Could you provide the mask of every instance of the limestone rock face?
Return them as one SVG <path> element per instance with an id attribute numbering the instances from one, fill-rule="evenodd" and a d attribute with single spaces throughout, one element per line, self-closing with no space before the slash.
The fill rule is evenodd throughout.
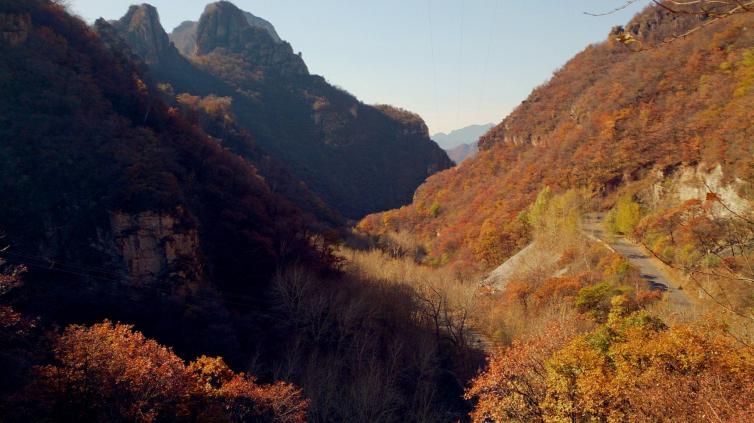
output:
<path id="1" fill-rule="evenodd" d="M 177 27 L 173 31 L 169 36 L 170 39 L 181 54 L 187 56 L 194 54 L 196 47 L 196 39 L 198 22 L 192 21 L 184 21 Z"/>
<path id="2" fill-rule="evenodd" d="M 728 215 L 732 212 L 739 214 L 749 211 L 752 206 L 748 201 L 739 194 L 739 190 L 746 184 L 741 179 L 726 180 L 721 164 L 712 167 L 701 164 L 695 167 L 684 166 L 667 175 L 658 170 L 656 177 L 657 182 L 652 185 L 652 202 L 657 206 L 663 203 L 679 204 L 689 200 L 699 200 L 704 201 L 708 193 L 715 193 L 726 207 L 720 206 L 716 213 L 722 216 Z"/>
<path id="3" fill-rule="evenodd" d="M 273 25 L 268 21 L 262 18 L 256 16 L 248 12 L 244 12 L 244 16 L 246 17 L 248 23 L 253 27 L 264 29 L 271 37 L 276 43 L 281 43 L 283 42 L 277 33 Z"/>
<path id="4" fill-rule="evenodd" d="M 8 43 L 13 46 L 15 46 L 25 42 L 31 29 L 31 17 L 27 14 L 22 14 L 0 13 L 0 40 Z"/>
<path id="5" fill-rule="evenodd" d="M 191 21 L 184 21 L 169 34 L 170 39 L 181 54 L 185 56 L 191 56 L 196 52 L 197 46 L 197 34 L 199 22 Z M 268 21 L 262 18 L 256 16 L 248 12 L 243 12 L 247 22 L 251 27 L 262 29 L 268 33 L 275 43 L 282 44 L 283 40 L 278 35 L 273 25 Z"/>
<path id="6" fill-rule="evenodd" d="M 111 214 L 110 222 L 116 250 L 122 258 L 131 280 L 136 283 L 146 283 L 171 279 L 189 283 L 198 283 L 201 277 L 202 271 L 199 249 L 199 239 L 197 229 L 186 223 L 181 211 L 174 214 L 167 214 L 152 212 L 144 212 L 136 214 L 117 212 Z"/>
<path id="7" fill-rule="evenodd" d="M 286 75 L 308 75 L 308 70 L 302 58 L 294 53 L 289 43 L 277 41 L 279 37 L 271 35 L 268 28 L 250 25 L 248 15 L 229 2 L 221 1 L 207 6 L 197 26 L 195 54 L 200 55 L 207 55 L 218 49 L 223 49 L 241 55 L 246 63 L 257 67 L 264 71 L 268 71 Z"/>
<path id="8" fill-rule="evenodd" d="M 124 37 L 129 46 L 148 64 L 156 63 L 172 52 L 171 42 L 160 23 L 158 11 L 152 6 L 147 4 L 143 4 L 138 6 L 131 6 L 127 14 L 118 21 L 113 23 Z"/>

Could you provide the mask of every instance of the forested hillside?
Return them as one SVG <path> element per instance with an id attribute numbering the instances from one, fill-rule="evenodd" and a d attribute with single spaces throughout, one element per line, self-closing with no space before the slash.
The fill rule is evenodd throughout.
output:
<path id="1" fill-rule="evenodd" d="M 427 127 L 419 117 L 410 113 L 365 105 L 348 93 L 327 83 L 323 77 L 309 74 L 305 63 L 289 44 L 276 38 L 267 26 L 227 1 L 209 4 L 197 24 L 182 26 L 175 36 L 184 52 L 191 51 L 187 59 L 181 56 L 160 24 L 156 9 L 148 5 L 133 6 L 124 17 L 111 25 L 153 70 L 157 82 L 169 84 L 175 93 L 206 97 L 211 95 L 231 99 L 230 109 L 237 118 L 234 123 L 246 130 L 263 149 L 283 164 L 329 205 L 347 217 L 359 218 L 368 213 L 396 207 L 410 202 L 414 190 L 429 175 L 453 165 L 446 154 L 429 139 Z"/>
<path id="2" fill-rule="evenodd" d="M 386 105 L 368 106 L 314 74 L 268 22 L 225 2 L 209 4 L 199 22 L 187 21 L 168 37 L 153 6 L 132 6 L 120 21 L 98 20 L 90 27 L 57 0 L 4 0 L 0 7 L 0 422 L 496 422 L 754 422 L 754 1 L 661 2 L 645 9 L 624 27 L 615 27 L 604 42 L 586 47 L 480 141 L 480 154 L 449 170 L 448 156 L 431 141 L 421 116 Z M 364 217 L 354 229 L 346 219 L 408 203 L 412 204 Z"/>
<path id="3" fill-rule="evenodd" d="M 462 386 L 471 374 L 467 346 L 448 343 L 430 320 L 415 288 L 354 269 L 343 269 L 344 258 L 335 256 L 331 242 L 319 232 L 328 208 L 312 211 L 320 225 L 291 201 L 298 191 L 315 202 L 308 189 L 259 148 L 228 108 L 229 98 L 171 94 L 170 88 L 153 83 L 151 70 L 101 21 L 96 31 L 52 1 L 13 1 L 0 5 L 0 194 L 0 370 L 0 414 L 2 421 L 273 421 L 277 422 L 402 420 L 406 415 L 434 421 L 463 415 Z M 415 115 L 383 107 L 370 109 L 392 122 L 401 119 L 421 124 Z"/>
<path id="4" fill-rule="evenodd" d="M 735 180 L 740 194 L 751 199 L 750 181 L 754 178 L 752 126 L 754 119 L 754 40 L 752 15 L 743 14 L 717 21 L 669 45 L 656 46 L 659 42 L 705 22 L 697 15 L 672 13 L 660 7 L 651 7 L 635 17 L 625 28 L 616 28 L 607 41 L 586 48 L 552 76 L 551 80 L 536 89 L 516 110 L 481 140 L 479 156 L 431 178 L 418 189 L 412 205 L 365 218 L 359 227 L 368 233 L 410 232 L 426 245 L 432 264 L 455 264 L 462 269 L 490 270 L 528 243 L 529 225 L 519 214 L 532 202 L 538 192 L 548 185 L 557 191 L 578 188 L 588 189 L 605 208 L 610 206 L 618 192 L 643 184 L 647 187 L 686 170 L 703 173 L 722 165 L 722 186 Z M 638 51 L 617 40 L 625 32 L 649 47 Z"/>
<path id="5" fill-rule="evenodd" d="M 189 317 L 181 312 L 168 317 L 158 317 L 164 310 L 148 308 L 148 301 L 162 301 L 154 289 L 182 302 L 190 295 L 212 296 L 206 307 L 222 312 L 222 294 L 257 294 L 265 289 L 277 268 L 290 261 L 326 269 L 328 262 L 310 243 L 311 230 L 302 212 L 287 200 L 273 193 L 252 165 L 223 147 L 160 100 L 160 95 L 144 82 L 145 76 L 123 51 L 106 46 L 92 30 L 54 5 L 41 1 L 7 3 L 2 11 L 27 23 L 18 42 L 2 43 L 1 82 L 3 95 L 1 101 L 0 189 L 4 199 L 0 219 L 9 261 L 29 266 L 28 283 L 18 296 L 20 309 L 34 313 L 43 310 L 48 318 L 60 321 L 125 316 L 148 323 L 156 331 L 176 340 L 174 345 L 192 350 L 205 341 L 180 337 L 180 328 L 191 319 L 224 319 L 199 313 Z M 146 301 L 135 308 L 128 299 L 132 295 Z M 150 287 L 144 291 L 132 290 L 144 283 Z"/>

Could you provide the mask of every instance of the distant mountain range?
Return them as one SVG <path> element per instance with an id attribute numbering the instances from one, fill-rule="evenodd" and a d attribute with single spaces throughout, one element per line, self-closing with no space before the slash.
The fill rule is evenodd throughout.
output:
<path id="1" fill-rule="evenodd" d="M 470 144 L 462 144 L 451 149 L 447 150 L 448 155 L 454 163 L 459 164 L 465 160 L 469 158 L 474 157 L 478 152 L 478 144 L 479 143 L 475 142 Z"/>
<path id="2" fill-rule="evenodd" d="M 444 133 L 437 133 L 431 137 L 439 146 L 445 150 L 450 158 L 454 163 L 459 164 L 468 158 L 475 156 L 478 151 L 477 143 L 480 137 L 486 133 L 495 126 L 490 123 L 482 125 L 473 125 L 452 131 L 448 134 Z"/>
<path id="3" fill-rule="evenodd" d="M 445 133 L 438 133 L 431 136 L 432 139 L 442 148 L 446 150 L 451 150 L 463 144 L 473 144 L 477 142 L 479 138 L 493 128 L 495 124 L 490 123 L 486 124 L 471 125 L 460 129 L 454 130 L 447 134 Z"/>

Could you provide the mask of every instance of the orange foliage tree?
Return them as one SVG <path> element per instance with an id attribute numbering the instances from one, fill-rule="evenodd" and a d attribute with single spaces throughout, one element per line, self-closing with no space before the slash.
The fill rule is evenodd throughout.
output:
<path id="1" fill-rule="evenodd" d="M 473 381 L 466 394 L 467 398 L 478 400 L 470 418 L 475 422 L 584 421 L 667 421 L 671 416 L 674 421 L 723 421 L 738 422 L 751 421 L 754 416 L 754 355 L 751 349 L 737 343 L 725 334 L 724 328 L 704 326 L 680 326 L 669 328 L 643 311 L 630 314 L 626 313 L 623 300 L 618 297 L 606 324 L 587 334 L 564 340 L 562 332 L 546 333 L 527 342 L 518 342 L 490 358 L 488 368 Z"/>
<path id="2" fill-rule="evenodd" d="M 130 326 L 105 322 L 89 327 L 71 325 L 57 340 L 54 348 L 55 364 L 36 367 L 36 376 L 29 388 L 29 397 L 54 419 L 74 419 L 82 421 L 173 421 L 188 417 L 204 421 L 237 421 L 304 422 L 308 404 L 294 386 L 280 382 L 270 385 L 258 385 L 253 377 L 230 370 L 222 359 L 202 357 L 187 366 L 172 350 L 146 338 Z"/>

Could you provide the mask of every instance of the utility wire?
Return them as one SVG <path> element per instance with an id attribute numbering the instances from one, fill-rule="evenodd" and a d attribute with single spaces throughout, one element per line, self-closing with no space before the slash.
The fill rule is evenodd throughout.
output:
<path id="1" fill-rule="evenodd" d="M 495 27 L 496 27 L 497 20 L 500 4 L 499 0 L 492 0 L 494 4 L 489 30 L 489 33 L 485 59 L 483 67 L 479 99 L 478 110 L 482 109 L 484 103 L 484 99 L 486 91 L 486 87 L 488 79 L 488 72 Z"/>
<path id="2" fill-rule="evenodd" d="M 458 2 L 460 10 L 459 11 L 459 48 L 458 71 L 457 104 L 457 125 L 460 126 L 461 102 L 462 93 L 463 71 L 464 42 L 464 2 Z"/>
<path id="3" fill-rule="evenodd" d="M 430 47 L 431 61 L 433 77 L 433 94 L 435 106 L 435 114 L 439 115 L 438 83 L 437 72 L 437 67 L 435 55 L 434 40 L 433 22 L 432 13 L 432 0 L 427 0 L 427 9 L 428 23 L 429 35 Z"/>

